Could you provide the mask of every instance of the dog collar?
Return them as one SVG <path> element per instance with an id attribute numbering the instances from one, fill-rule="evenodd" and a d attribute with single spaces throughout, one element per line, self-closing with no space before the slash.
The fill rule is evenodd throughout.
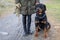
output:
<path id="1" fill-rule="evenodd" d="M 40 17 L 38 18 L 43 19 L 46 15 L 45 13 L 42 17 Z"/>

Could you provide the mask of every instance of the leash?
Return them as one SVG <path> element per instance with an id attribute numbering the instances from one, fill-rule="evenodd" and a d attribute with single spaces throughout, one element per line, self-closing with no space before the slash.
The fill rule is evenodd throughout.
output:
<path id="1" fill-rule="evenodd" d="M 20 26 L 20 14 L 18 14 L 18 22 L 17 26 Z"/>
<path id="2" fill-rule="evenodd" d="M 18 22 L 17 26 L 20 26 L 20 14 L 19 14 L 15 12 L 14 11 L 14 15 L 15 13 L 18 18 Z"/>

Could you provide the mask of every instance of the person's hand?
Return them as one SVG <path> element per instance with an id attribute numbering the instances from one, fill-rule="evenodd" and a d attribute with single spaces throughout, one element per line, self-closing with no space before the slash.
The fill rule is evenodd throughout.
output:
<path id="1" fill-rule="evenodd" d="M 37 2 L 36 1 L 36 5 L 41 3 Z"/>
<path id="2" fill-rule="evenodd" d="M 21 6 L 21 4 L 19 3 L 15 5 L 17 6 L 16 7 L 20 8 Z"/>

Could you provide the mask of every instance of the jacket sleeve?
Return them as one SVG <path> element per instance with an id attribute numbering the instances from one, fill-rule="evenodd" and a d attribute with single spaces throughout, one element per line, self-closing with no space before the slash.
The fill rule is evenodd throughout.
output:
<path id="1" fill-rule="evenodd" d="M 15 0 L 15 2 L 16 4 L 20 3 L 20 0 Z"/>

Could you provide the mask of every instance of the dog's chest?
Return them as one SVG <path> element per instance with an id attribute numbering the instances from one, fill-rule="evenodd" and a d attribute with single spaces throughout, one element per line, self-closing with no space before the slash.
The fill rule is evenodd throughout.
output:
<path id="1" fill-rule="evenodd" d="M 37 16 L 39 17 L 41 17 L 45 14 L 41 13 L 38 13 Z"/>
<path id="2" fill-rule="evenodd" d="M 46 16 L 45 13 L 39 14 L 37 12 L 36 17 L 40 19 L 46 18 L 44 17 Z"/>

